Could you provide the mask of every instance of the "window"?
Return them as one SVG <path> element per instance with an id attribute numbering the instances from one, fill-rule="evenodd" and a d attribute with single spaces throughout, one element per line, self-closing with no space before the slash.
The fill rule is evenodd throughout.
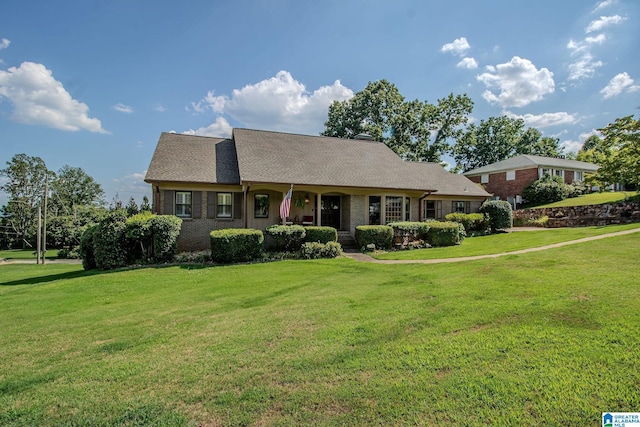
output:
<path id="1" fill-rule="evenodd" d="M 485 184 L 489 182 L 489 174 L 482 174 L 481 177 L 481 183 L 484 184 Z"/>
<path id="2" fill-rule="evenodd" d="M 424 213 L 423 219 L 437 219 L 442 218 L 442 201 L 436 200 L 424 200 Z"/>
<path id="3" fill-rule="evenodd" d="M 455 201 L 453 202 L 452 203 L 452 212 L 459 213 L 466 213 L 466 208 L 465 210 L 466 203 L 463 201 Z"/>
<path id="4" fill-rule="evenodd" d="M 255 194 L 254 199 L 254 218 L 269 218 L 269 210 L 270 202 L 268 194 Z"/>
<path id="5" fill-rule="evenodd" d="M 543 178 L 546 174 L 547 175 L 551 176 L 551 169 L 546 168 L 542 168 L 541 170 L 541 174 L 540 174 L 539 178 Z"/>
<path id="6" fill-rule="evenodd" d="M 387 196 L 385 199 L 385 222 L 388 223 L 402 221 L 402 217 L 403 197 L 391 196 Z"/>
<path id="7" fill-rule="evenodd" d="M 192 218 L 192 192 L 176 191 L 175 196 L 175 215 L 181 218 Z"/>
<path id="8" fill-rule="evenodd" d="M 564 178 L 564 170 L 555 170 L 554 173 L 555 171 L 555 176 L 557 176 L 563 178 Z"/>
<path id="9" fill-rule="evenodd" d="M 408 196 L 405 200 L 405 221 L 410 221 L 411 219 L 410 199 Z"/>
<path id="10" fill-rule="evenodd" d="M 217 193 L 217 205 L 216 216 L 219 218 L 232 218 L 232 193 Z"/>
<path id="11" fill-rule="evenodd" d="M 381 201 L 381 196 L 369 196 L 369 225 L 380 225 Z"/>
<path id="12" fill-rule="evenodd" d="M 575 171 L 574 174 L 574 181 L 583 181 L 583 172 L 581 171 Z"/>
<path id="13" fill-rule="evenodd" d="M 516 172 L 515 170 L 511 171 L 507 171 L 506 174 L 506 181 L 515 180 L 515 176 Z"/>

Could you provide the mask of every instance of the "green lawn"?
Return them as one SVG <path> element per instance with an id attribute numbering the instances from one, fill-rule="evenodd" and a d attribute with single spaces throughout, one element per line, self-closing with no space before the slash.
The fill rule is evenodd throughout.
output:
<path id="1" fill-rule="evenodd" d="M 502 253 L 537 247 L 619 231 L 640 228 L 640 223 L 633 224 L 571 228 L 544 229 L 529 231 L 523 231 L 468 238 L 463 241 L 460 245 L 448 247 L 441 247 L 415 250 L 395 251 L 383 253 L 371 254 L 374 258 L 386 260 L 406 260 L 439 259 L 476 256 L 481 255 Z"/>
<path id="2" fill-rule="evenodd" d="M 602 411 L 637 411 L 640 406 L 640 288 L 638 284 L 639 235 L 627 235 L 537 253 L 464 263 L 433 265 L 376 265 L 348 260 L 296 261 L 217 267 L 169 267 L 86 274 L 76 265 L 3 265 L 0 272 L 0 426 L 281 425 L 599 425 Z"/>
<path id="3" fill-rule="evenodd" d="M 630 192 L 624 191 L 622 192 L 611 192 L 593 193 L 577 197 L 571 198 L 545 205 L 540 206 L 536 206 L 533 208 L 569 207 L 577 206 L 594 205 L 619 202 L 631 197 L 637 196 L 639 192 Z"/>
<path id="4" fill-rule="evenodd" d="M 35 249 L 24 249 L 26 250 L 18 249 L 13 250 L 0 250 L 0 259 L 15 260 L 36 260 L 36 256 Z M 56 259 L 58 256 L 58 249 L 51 249 L 46 251 L 46 259 Z"/>

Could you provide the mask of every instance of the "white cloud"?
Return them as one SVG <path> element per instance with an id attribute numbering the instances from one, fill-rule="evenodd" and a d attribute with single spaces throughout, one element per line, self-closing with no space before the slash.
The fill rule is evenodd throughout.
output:
<path id="1" fill-rule="evenodd" d="M 241 89 L 233 89 L 231 96 L 216 96 L 213 91 L 209 92 L 203 100 L 192 104 L 193 111 L 203 111 L 208 108 L 217 113 L 227 115 L 243 125 L 248 127 L 253 128 L 312 134 L 321 131 L 326 120 L 329 105 L 336 100 L 343 101 L 355 96 L 352 90 L 344 86 L 337 80 L 330 86 L 323 86 L 311 93 L 287 71 L 279 71 L 276 76 L 251 85 L 247 85 Z"/>
<path id="2" fill-rule="evenodd" d="M 582 148 L 583 142 L 584 141 L 565 140 L 560 143 L 560 147 L 567 153 L 571 152 L 576 153 Z"/>
<path id="3" fill-rule="evenodd" d="M 232 126 L 222 117 L 220 116 L 216 118 L 215 122 L 205 127 L 202 127 L 196 130 L 190 129 L 182 133 L 189 135 L 195 135 L 217 137 L 227 138 L 231 136 L 232 130 Z"/>
<path id="4" fill-rule="evenodd" d="M 137 172 L 127 175 L 121 178 L 115 178 L 111 181 L 116 185 L 113 186 L 117 188 L 111 190 L 111 192 L 115 190 L 115 194 L 117 194 L 119 199 L 126 205 L 130 197 L 134 197 L 139 204 L 142 200 L 143 196 L 146 195 L 151 201 L 151 189 L 150 185 L 144 182 L 147 170 L 140 173 Z"/>
<path id="5" fill-rule="evenodd" d="M 121 103 L 119 103 L 111 107 L 115 110 L 123 113 L 127 113 L 128 114 L 133 112 L 133 108 L 130 106 L 125 105 Z"/>
<path id="6" fill-rule="evenodd" d="M 584 41 L 588 44 L 603 44 L 606 40 L 606 35 L 602 33 L 594 37 L 586 37 Z"/>
<path id="7" fill-rule="evenodd" d="M 158 103 L 156 104 L 154 104 L 152 108 L 153 110 L 159 112 L 163 112 L 167 110 L 165 107 Z"/>
<path id="8" fill-rule="evenodd" d="M 571 63 L 570 63 L 568 67 L 569 75 L 568 79 L 571 81 L 575 81 L 580 80 L 587 78 L 593 77 L 597 68 L 600 68 L 603 64 L 603 62 L 599 60 L 596 60 L 590 52 L 584 52 L 578 59 Z"/>
<path id="9" fill-rule="evenodd" d="M 553 73 L 546 68 L 537 69 L 535 65 L 529 60 L 514 56 L 509 62 L 497 65 L 493 70 L 487 67 L 487 72 L 477 76 L 478 80 L 485 84 L 487 89 L 482 95 L 488 102 L 498 104 L 504 107 L 522 107 L 539 100 L 543 99 L 544 95 L 554 92 L 555 88 Z M 498 90 L 497 94 L 491 90 Z"/>
<path id="10" fill-rule="evenodd" d="M 471 48 L 465 36 L 457 39 L 456 38 L 453 42 L 445 44 L 441 47 L 441 52 L 445 53 L 450 52 L 450 53 L 462 56 Z"/>
<path id="11" fill-rule="evenodd" d="M 592 13 L 594 13 L 611 5 L 616 3 L 618 1 L 616 0 L 603 0 L 597 4 Z"/>
<path id="12" fill-rule="evenodd" d="M 479 66 L 475 58 L 469 57 L 465 57 L 455 66 L 459 68 L 471 69 L 475 69 Z"/>
<path id="13" fill-rule="evenodd" d="M 536 115 L 532 114 L 517 115 L 505 110 L 504 114 L 508 117 L 513 118 L 519 118 L 523 120 L 528 127 L 542 128 L 567 124 L 575 124 L 578 120 L 575 114 L 570 114 L 566 112 L 544 113 Z"/>
<path id="14" fill-rule="evenodd" d="M 14 105 L 12 120 L 26 124 L 43 125 L 53 128 L 69 131 L 87 130 L 91 132 L 106 133 L 98 119 L 88 117 L 89 109 L 87 105 L 72 98 L 60 82 L 54 79 L 51 71 L 41 64 L 29 62 L 23 62 L 19 68 L 12 67 L 5 71 L 0 69 L 0 97 L 5 97 L 11 100 Z"/>
<path id="15" fill-rule="evenodd" d="M 0 39 L 0 50 L 8 48 L 9 44 L 10 46 L 11 41 L 5 38 L 1 38 L 3 39 Z"/>
<path id="16" fill-rule="evenodd" d="M 634 84 L 634 80 L 630 77 L 628 73 L 624 72 L 620 73 L 611 79 L 607 85 L 600 91 L 603 99 L 608 99 L 619 95 L 626 91 L 628 93 L 636 91 L 640 89 L 640 85 Z"/>
<path id="17" fill-rule="evenodd" d="M 619 15 L 614 15 L 612 16 L 602 16 L 598 19 L 593 21 L 586 27 L 585 32 L 588 33 L 596 31 L 600 31 L 604 28 L 609 26 L 618 24 L 628 19 Z"/>

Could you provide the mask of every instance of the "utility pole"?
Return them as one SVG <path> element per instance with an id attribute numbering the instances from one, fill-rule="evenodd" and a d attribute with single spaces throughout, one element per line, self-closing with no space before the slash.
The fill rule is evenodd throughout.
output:
<path id="1" fill-rule="evenodd" d="M 38 209 L 37 230 L 36 254 L 37 258 L 37 264 L 40 264 L 41 252 L 41 246 L 40 248 L 41 242 L 41 207 L 42 206 L 38 205 Z"/>
<path id="2" fill-rule="evenodd" d="M 47 212 L 48 190 L 48 172 L 46 175 L 45 187 L 44 198 L 44 204 L 43 227 L 43 234 L 42 238 L 43 242 L 43 246 L 42 251 L 43 249 L 42 263 L 44 266 L 46 257 L 46 240 Z"/>

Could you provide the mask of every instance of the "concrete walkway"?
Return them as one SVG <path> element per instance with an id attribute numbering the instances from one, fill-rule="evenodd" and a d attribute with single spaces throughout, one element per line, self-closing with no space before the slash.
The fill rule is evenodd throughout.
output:
<path id="1" fill-rule="evenodd" d="M 416 260 L 379 260 L 365 254 L 358 252 L 350 252 L 344 253 L 346 257 L 362 262 L 368 262 L 382 264 L 427 264 L 450 263 L 502 257 L 502 256 L 513 255 L 535 252 L 571 245 L 612 237 L 636 233 L 640 232 L 640 228 L 639 228 L 595 236 L 537 247 L 502 253 L 455 258 Z"/>

